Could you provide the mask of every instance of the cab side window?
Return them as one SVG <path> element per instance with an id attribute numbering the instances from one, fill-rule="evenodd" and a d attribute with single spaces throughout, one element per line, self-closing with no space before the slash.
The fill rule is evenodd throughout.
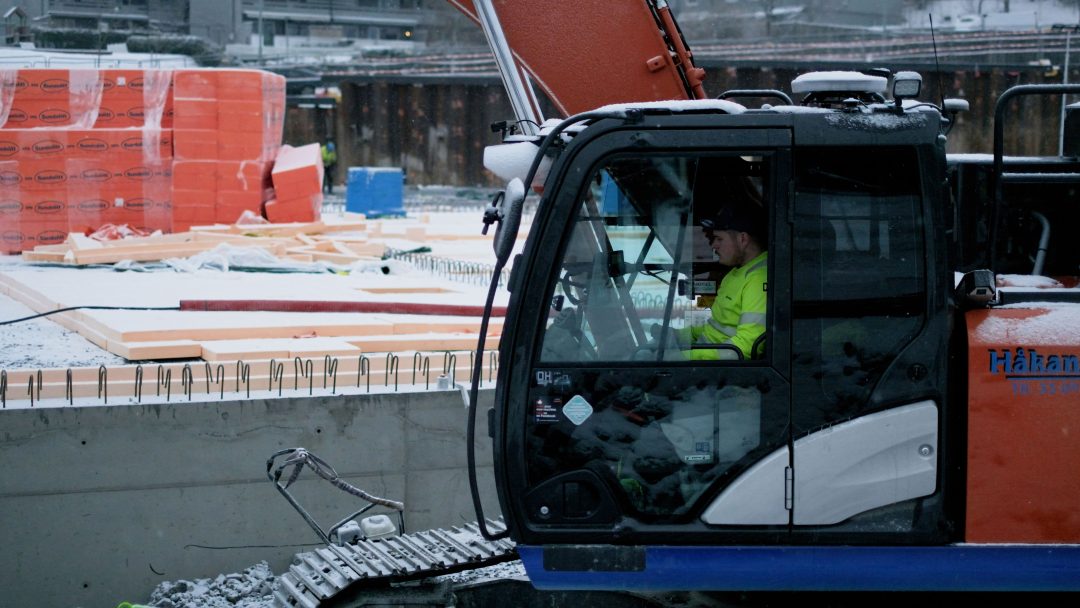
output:
<path id="1" fill-rule="evenodd" d="M 793 327 L 793 389 L 800 397 L 793 414 L 796 434 L 861 414 L 877 381 L 902 348 L 910 341 L 925 320 L 925 275 L 918 174 L 914 150 L 886 150 L 869 159 L 841 148 L 803 151 L 796 158 L 796 196 L 794 204 Z"/>

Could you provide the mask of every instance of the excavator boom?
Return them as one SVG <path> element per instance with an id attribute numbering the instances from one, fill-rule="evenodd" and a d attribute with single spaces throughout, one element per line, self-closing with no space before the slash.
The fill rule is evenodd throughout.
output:
<path id="1" fill-rule="evenodd" d="M 534 87 L 539 88 L 559 113 L 566 116 L 613 103 L 705 98 L 701 83 L 705 72 L 695 66 L 665 0 L 643 0 L 635 2 L 573 2 L 566 0 L 447 0 L 483 27 L 498 59 L 512 65 L 499 65 L 512 100 L 516 95 L 514 81 L 523 86 L 532 114 L 523 116 L 515 102 L 518 119 L 537 120 L 541 113 Z"/>

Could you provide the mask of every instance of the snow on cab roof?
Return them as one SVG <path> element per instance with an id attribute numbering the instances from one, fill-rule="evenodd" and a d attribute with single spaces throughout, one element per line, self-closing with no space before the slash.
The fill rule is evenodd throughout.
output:
<path id="1" fill-rule="evenodd" d="M 598 108 L 599 111 L 624 111 L 634 109 L 640 109 L 647 110 L 651 109 L 668 110 L 674 112 L 705 111 L 720 111 L 731 114 L 738 114 L 746 111 L 745 106 L 727 100 L 709 99 L 701 100 L 671 100 L 640 102 L 632 102 L 612 104 Z"/>
<path id="2" fill-rule="evenodd" d="M 824 71 L 822 72 L 812 72 L 798 76 L 792 82 L 792 92 L 797 94 L 819 91 L 863 91 L 873 93 L 885 93 L 887 86 L 887 79 L 880 76 L 874 76 L 852 71 Z"/>
<path id="3" fill-rule="evenodd" d="M 973 163 L 977 162 L 988 163 L 992 163 L 994 159 L 994 155 L 989 153 L 948 153 L 945 158 L 949 161 Z M 1024 163 L 1035 163 L 1044 162 L 1046 158 L 1040 157 L 1027 157 L 1003 156 L 1004 162 L 1023 164 Z"/>
<path id="4" fill-rule="evenodd" d="M 768 107 L 768 111 L 785 114 L 831 114 L 837 112 L 832 109 L 812 106 L 780 105 Z M 762 109 L 765 110 L 764 106 Z"/>

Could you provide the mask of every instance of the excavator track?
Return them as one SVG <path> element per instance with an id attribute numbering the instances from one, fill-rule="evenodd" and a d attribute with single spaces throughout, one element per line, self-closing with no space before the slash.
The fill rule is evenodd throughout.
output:
<path id="1" fill-rule="evenodd" d="M 288 571 L 279 577 L 279 585 L 275 593 L 275 605 L 282 608 L 316 608 L 348 591 L 350 595 L 359 589 L 384 587 L 390 583 L 414 580 L 489 566 L 516 558 L 515 544 L 509 540 L 488 541 L 481 534 L 476 521 L 460 527 L 435 529 L 344 545 L 328 545 L 315 550 L 296 554 Z M 488 529 L 495 533 L 503 531 L 506 525 L 501 521 L 487 520 Z"/>

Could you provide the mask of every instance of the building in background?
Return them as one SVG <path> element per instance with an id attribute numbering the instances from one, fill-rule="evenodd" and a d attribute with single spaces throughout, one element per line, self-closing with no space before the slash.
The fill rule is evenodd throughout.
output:
<path id="1" fill-rule="evenodd" d="M 380 51 L 410 53 L 444 37 L 482 45 L 483 40 L 468 21 L 443 0 L 0 0 L 0 14 L 5 15 L 5 32 L 8 45 L 29 42 L 45 48 L 104 48 L 132 37 L 190 36 L 225 51 L 227 62 L 273 62 L 291 59 L 296 63 L 326 55 L 340 55 L 343 61 L 360 52 Z M 13 38 L 15 30 L 24 34 Z"/>
<path id="2" fill-rule="evenodd" d="M 81 29 L 101 31 L 116 30 L 139 32 L 157 31 L 174 32 L 184 32 L 187 13 L 187 2 L 166 0 L 15 0 L 0 3 L 4 8 L 17 6 L 23 10 L 37 27 L 62 29 Z"/>

